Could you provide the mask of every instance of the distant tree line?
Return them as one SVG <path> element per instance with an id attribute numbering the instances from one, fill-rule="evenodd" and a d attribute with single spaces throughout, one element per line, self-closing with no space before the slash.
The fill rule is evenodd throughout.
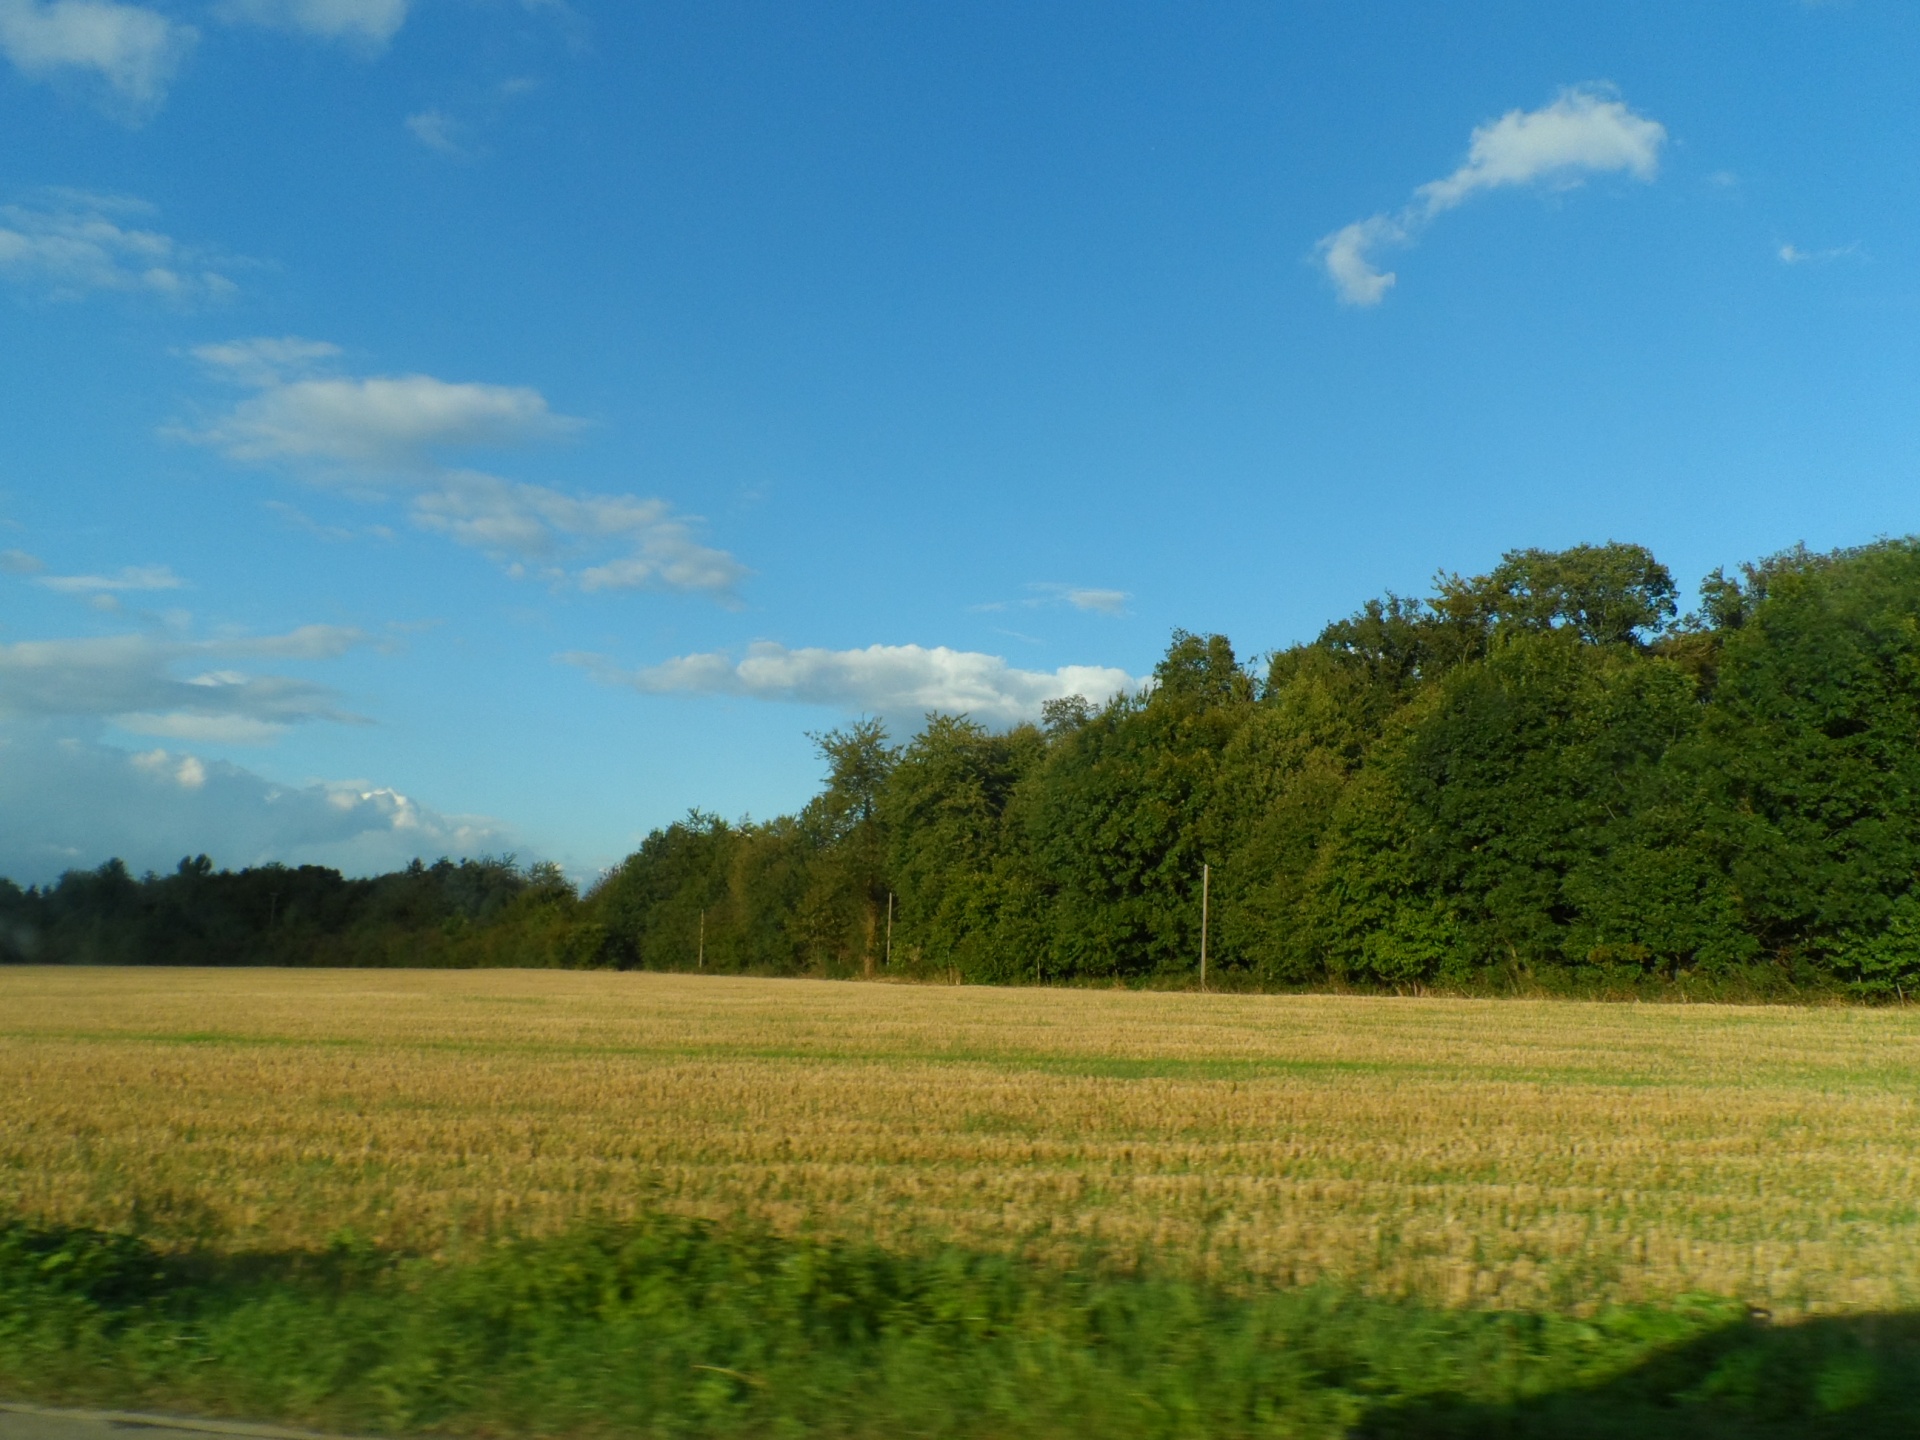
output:
<path id="1" fill-rule="evenodd" d="M 182 859 L 174 873 L 134 878 L 118 859 L 90 871 L 69 871 L 50 887 L 24 889 L 0 879 L 0 961 L 95 964 L 362 966 L 570 965 L 598 963 L 597 946 L 579 920 L 577 891 L 556 866 L 541 864 L 522 870 L 511 858 L 413 863 L 404 870 L 371 878 L 349 879 L 329 867 L 272 865 L 218 872 L 206 855 Z"/>
<path id="2" fill-rule="evenodd" d="M 815 737 L 828 771 L 823 789 L 796 816 L 733 823 L 699 812 L 661 830 L 581 897 L 556 872 L 474 860 L 357 881 L 311 867 L 216 873 L 202 859 L 139 881 L 114 863 L 37 891 L 0 886 L 0 947 L 17 959 L 374 964 L 559 964 L 786 974 L 894 973 L 980 982 L 1187 982 L 1198 968 L 1202 865 L 1210 868 L 1210 964 L 1222 983 L 1279 987 L 1614 988 L 1695 982 L 1905 998 L 1920 974 L 1920 543 L 1908 538 L 1820 555 L 1796 549 L 1703 581 L 1696 610 L 1681 617 L 1674 579 L 1642 546 L 1619 544 L 1511 552 L 1485 576 L 1440 575 L 1430 597 L 1375 600 L 1311 640 L 1244 665 L 1224 636 L 1176 633 L 1149 686 L 1097 706 L 1078 696 L 1047 704 L 1042 723 L 995 732 L 962 716 L 935 715 L 902 746 L 871 720 Z"/>

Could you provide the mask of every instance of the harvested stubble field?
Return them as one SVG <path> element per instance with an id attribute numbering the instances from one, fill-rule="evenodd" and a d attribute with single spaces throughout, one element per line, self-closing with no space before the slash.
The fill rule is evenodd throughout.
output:
<path id="1" fill-rule="evenodd" d="M 1319 1280 L 1454 1305 L 1571 1308 L 1712 1292 L 1786 1314 L 1914 1307 L 1920 1298 L 1920 1022 L 1905 1011 L 976 989 L 606 973 L 40 969 L 0 969 L 0 1209 L 47 1222 L 143 1226 L 147 1233 L 236 1247 L 319 1247 L 345 1230 L 379 1243 L 434 1251 L 481 1233 L 554 1233 L 581 1219 L 664 1209 L 905 1245 L 940 1239 L 1050 1253 L 1142 1249 L 1228 1277 Z"/>

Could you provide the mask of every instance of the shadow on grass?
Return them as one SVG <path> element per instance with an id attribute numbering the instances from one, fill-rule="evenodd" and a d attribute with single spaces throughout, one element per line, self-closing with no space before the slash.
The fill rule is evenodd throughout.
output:
<path id="1" fill-rule="evenodd" d="M 1611 1440 L 1615 1437 L 1685 1436 L 1690 1440 L 1814 1440 L 1920 1436 L 1920 1314 L 1896 1313 L 1814 1319 L 1790 1325 L 1773 1325 L 1756 1316 L 1657 1352 L 1625 1371 L 1600 1382 L 1563 1388 L 1519 1400 L 1491 1404 L 1455 1394 L 1389 1402 L 1373 1410 L 1354 1432 L 1367 1440 L 1523 1440 Z"/>

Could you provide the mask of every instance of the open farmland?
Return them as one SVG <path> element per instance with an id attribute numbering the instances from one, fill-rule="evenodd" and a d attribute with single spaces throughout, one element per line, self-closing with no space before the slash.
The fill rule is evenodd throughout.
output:
<path id="1" fill-rule="evenodd" d="M 479 1233 L 554 1233 L 585 1217 L 676 1211 L 898 1243 L 949 1240 L 1044 1253 L 1143 1247 L 1222 1275 L 1340 1283 L 1448 1304 L 1567 1308 L 1710 1291 L 1790 1313 L 1909 1307 L 1920 1301 L 1920 1020 L 1907 1011 L 1402 1000 L 917 987 L 631 973 L 0 969 L 0 1207 L 39 1221 L 120 1225 L 137 1217 L 150 1233 L 235 1247 L 318 1247 L 345 1229 L 379 1243 L 434 1250 Z"/>

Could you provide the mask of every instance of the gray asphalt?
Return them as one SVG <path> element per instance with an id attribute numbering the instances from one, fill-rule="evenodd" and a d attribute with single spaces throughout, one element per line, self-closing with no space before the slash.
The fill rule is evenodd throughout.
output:
<path id="1" fill-rule="evenodd" d="M 331 1440 L 308 1432 L 263 1425 L 111 1411 L 58 1410 L 22 1405 L 0 1404 L 0 1440 L 208 1440 L 219 1435 L 234 1440 Z"/>

